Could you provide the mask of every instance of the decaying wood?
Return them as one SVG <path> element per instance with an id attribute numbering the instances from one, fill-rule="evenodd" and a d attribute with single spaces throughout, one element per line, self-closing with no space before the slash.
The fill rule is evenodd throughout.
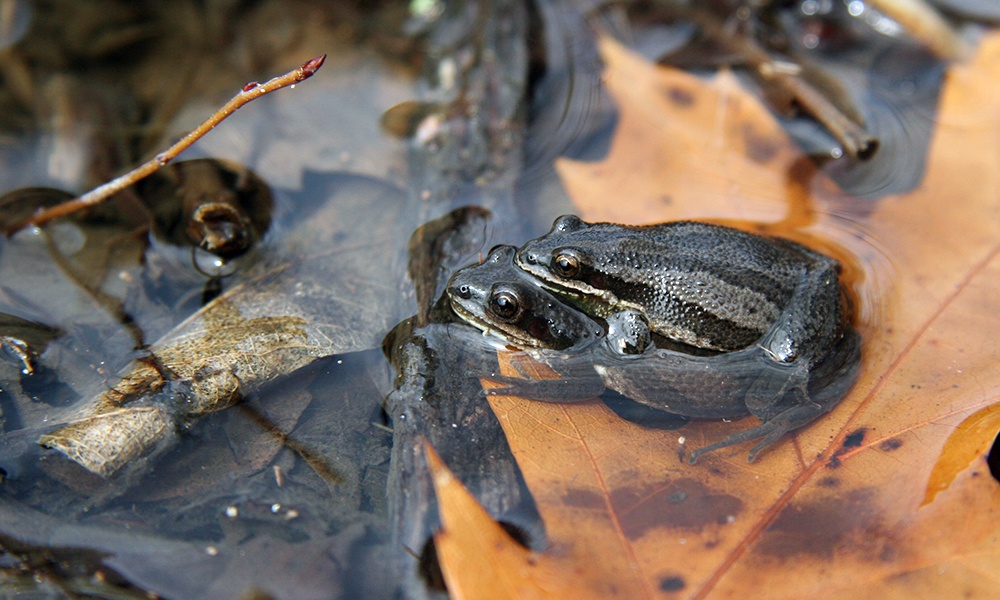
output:
<path id="1" fill-rule="evenodd" d="M 103 476 L 110 476 L 168 436 L 181 420 L 227 408 L 240 400 L 242 395 L 280 374 L 290 372 L 333 350 L 332 340 L 300 316 L 245 318 L 223 297 L 172 334 L 168 341 L 153 349 L 149 358 L 135 363 L 124 377 L 85 408 L 83 417 L 41 438 L 39 443 L 59 450 L 88 470 Z"/>

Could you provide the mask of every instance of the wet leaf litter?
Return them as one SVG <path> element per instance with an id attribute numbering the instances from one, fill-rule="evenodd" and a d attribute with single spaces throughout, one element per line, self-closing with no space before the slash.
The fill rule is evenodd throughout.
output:
<path id="1" fill-rule="evenodd" d="M 873 235 L 895 262 L 919 261 L 919 274 L 881 281 L 877 259 L 859 289 L 862 335 L 882 337 L 894 351 L 869 356 L 855 391 L 819 427 L 828 431 L 801 434 L 760 469 L 747 469 L 724 457 L 697 474 L 676 468 L 677 458 L 662 449 L 690 443 L 687 434 L 629 428 L 627 433 L 605 429 L 613 415 L 598 403 L 565 407 L 498 396 L 491 399 L 536 498 L 554 548 L 572 548 L 566 565 L 589 564 L 593 597 L 603 596 L 599 582 L 612 578 L 632 590 L 623 596 L 655 597 L 666 591 L 697 597 L 731 596 L 750 586 L 765 596 L 892 594 L 904 589 L 918 595 L 965 585 L 975 597 L 990 597 L 990 584 L 974 574 L 996 559 L 998 549 L 989 536 L 941 535 L 941 527 L 971 518 L 985 526 L 995 515 L 996 482 L 987 474 L 986 454 L 997 433 L 989 426 L 998 382 L 968 387 L 963 381 L 984 381 L 991 355 L 960 359 L 943 347 L 941 335 L 952 331 L 948 348 L 981 347 L 996 325 L 986 296 L 997 250 L 996 204 L 991 184 L 969 190 L 970 205 L 957 212 L 937 206 L 936 197 L 953 181 L 947 173 L 968 168 L 969 162 L 954 155 L 949 143 L 963 144 L 963 132 L 943 125 L 922 190 L 886 199 L 869 218 Z M 755 130 L 778 132 L 763 113 L 743 111 L 724 80 L 715 83 L 729 99 L 715 103 L 717 88 L 650 65 L 610 43 L 604 45 L 610 86 L 623 103 L 621 128 L 626 132 L 647 109 L 622 100 L 638 93 L 637 80 L 658 88 L 698 89 L 677 111 L 686 115 L 700 101 L 723 112 L 724 131 L 736 136 L 752 122 Z M 944 93 L 942 122 L 965 111 L 982 116 L 992 132 L 1000 122 L 988 91 L 976 87 L 991 79 L 997 46 L 994 38 L 981 46 L 975 60 L 954 69 Z M 640 149 L 623 145 L 604 167 L 566 162 L 563 171 L 591 175 L 578 187 L 583 216 L 598 220 L 623 208 L 599 201 L 617 187 L 615 161 Z M 844 213 L 845 194 L 820 177 L 809 190 L 841 210 L 820 217 L 842 223 L 828 230 L 843 245 L 858 244 Z M 943 218 L 959 229 L 931 251 L 933 266 L 919 243 Z M 916 306 L 909 300 L 931 271 L 950 292 Z M 701 196 L 699 208 L 722 217 L 732 213 L 729 197 L 719 193 L 711 205 Z M 655 222 L 691 208 L 682 197 L 647 214 Z M 764 202 L 743 206 L 744 218 L 763 220 L 770 207 Z M 745 159 L 737 137 L 734 151 L 713 159 L 718 163 L 739 165 Z M 468 598 L 486 595 L 472 577 L 460 582 Z M 534 458 L 545 454 L 564 469 L 553 469 Z M 961 249 L 951 245 L 971 231 L 977 232 Z M 879 256 L 861 245 L 853 251 L 870 259 Z M 871 295 L 889 294 L 888 305 L 871 302 Z M 780 220 L 765 230 L 780 233 L 784 224 Z M 706 426 L 704 436 L 728 425 Z M 518 582 L 543 587 L 528 576 Z M 916 215 L 936 214 L 933 224 Z M 806 230 L 823 222 L 808 220 Z M 608 565 L 604 575 L 591 572 Z M 665 145 L 679 142 L 664 136 Z M 645 132 L 651 125 L 639 118 Z"/>
<path id="2" fill-rule="evenodd" d="M 694 499 L 703 497 L 724 499 L 734 497 L 744 500 L 742 491 L 735 493 L 722 491 L 713 486 L 697 485 L 684 481 L 683 476 L 660 490 L 655 488 L 648 490 L 636 485 L 628 486 L 615 495 L 611 504 L 635 515 L 632 519 L 623 521 L 622 530 L 626 536 L 634 537 L 640 540 L 657 532 L 660 525 L 656 518 L 657 511 L 644 511 L 643 506 L 661 506 L 658 502 L 663 499 L 662 507 L 679 507 L 680 513 L 673 513 L 679 516 L 676 521 L 671 521 L 674 527 L 678 527 L 685 531 L 690 531 L 700 526 L 704 527 L 707 523 L 715 523 L 728 522 L 729 518 L 733 517 L 737 523 L 742 522 L 740 517 L 744 512 L 744 508 L 737 504 L 720 500 L 719 503 L 710 504 L 719 508 L 717 513 L 705 514 L 702 520 L 692 517 L 694 520 L 686 519 L 687 512 L 684 507 L 693 506 Z M 798 514 L 823 514 L 832 515 L 835 520 L 843 522 L 843 526 L 838 530 L 833 527 L 823 533 L 833 545 L 842 544 L 853 539 L 850 534 L 852 527 L 865 527 L 871 530 L 876 530 L 884 520 L 879 518 L 877 512 L 873 511 L 860 516 L 860 520 L 850 521 L 846 516 L 834 510 L 836 503 L 819 504 L 812 506 L 796 506 L 794 510 L 789 510 L 787 517 L 778 520 L 780 527 L 777 531 L 784 532 L 794 531 L 795 523 L 800 522 L 793 517 Z M 865 427 L 866 433 L 859 443 L 862 445 L 845 445 L 841 453 L 839 447 L 835 458 L 839 461 L 852 460 L 852 452 L 858 452 L 857 448 L 866 448 L 870 444 L 876 443 L 868 440 L 881 440 L 879 447 L 884 444 L 886 448 L 895 447 L 894 452 L 908 447 L 904 439 L 901 444 L 899 436 L 883 439 L 874 434 L 872 427 Z M 675 591 L 688 589 L 692 581 L 697 581 L 697 569 L 694 569 L 694 574 L 689 571 L 675 570 L 668 573 L 663 573 L 659 579 L 655 579 L 651 588 L 646 588 L 647 592 L 651 589 L 659 589 L 665 591 Z M 408 371 L 404 370 L 404 382 L 407 377 L 414 378 L 425 376 L 431 372 L 428 366 L 421 367 L 417 364 L 421 360 L 421 352 L 417 349 L 421 345 L 418 337 L 416 345 L 404 343 L 401 347 L 410 349 L 403 352 L 403 356 L 410 356 L 415 361 L 409 364 L 415 365 Z M 583 490 L 570 489 L 566 494 L 566 498 L 572 500 L 574 505 L 582 509 L 588 509 L 600 504 L 600 493 L 596 496 Z M 453 344 L 460 336 L 446 334 L 439 337 L 435 335 L 424 335 L 422 339 L 428 343 L 428 347 L 439 349 L 447 347 L 446 344 Z M 438 235 L 427 231 L 426 238 L 432 247 L 443 248 L 451 248 L 456 247 L 465 248 L 474 247 L 478 243 L 484 242 L 460 243 L 456 246 L 448 243 L 440 243 L 432 242 Z M 428 509 L 433 512 L 434 508 L 418 502 L 410 505 L 408 509 L 397 512 L 397 515 L 429 514 Z M 284 480 L 285 485 L 289 485 L 288 474 L 292 474 L 292 481 L 294 481 L 294 469 L 288 469 L 289 463 L 280 463 L 285 467 L 279 471 L 283 476 L 272 475 L 272 479 L 277 482 Z M 225 289 L 221 298 L 231 298 L 240 295 L 231 293 L 235 291 L 233 285 L 238 285 L 237 280 L 230 279 L 222 283 Z M 420 463 L 423 454 L 418 452 L 415 460 L 409 470 L 395 471 L 396 473 L 405 472 L 420 474 L 423 468 Z M 570 407 L 566 407 L 566 412 L 554 414 L 552 423 L 558 422 L 560 418 L 572 420 L 573 415 L 568 409 L 583 408 L 583 404 Z M 444 432 L 454 424 L 460 423 L 463 427 L 471 423 L 470 421 L 450 419 L 442 419 L 440 423 Z M 435 519 L 431 518 L 425 525 L 414 528 L 418 536 L 425 535 L 434 528 Z M 847 496 L 853 502 L 870 502 L 871 494 L 852 493 Z M 664 455 L 655 451 L 644 454 L 642 458 L 635 460 L 636 464 L 641 464 L 646 460 L 652 460 L 653 456 L 658 459 Z M 504 240 L 515 243 L 521 243 L 531 235 L 519 234 L 506 234 L 512 236 Z M 717 434 L 725 431 L 726 424 L 701 424 L 701 428 L 714 429 Z M 301 334 L 299 327 L 302 323 L 297 322 L 290 324 L 289 331 L 294 331 L 290 338 L 296 340 L 302 339 L 296 336 Z M 395 232 L 395 239 L 406 239 L 406 235 L 415 227 L 400 227 L 402 234 Z M 408 310 L 395 310 L 396 317 L 390 321 L 394 322 L 412 313 L 412 309 Z M 464 481 L 475 481 L 478 476 L 468 469 L 460 478 Z M 225 322 L 234 316 L 231 311 L 224 310 L 219 313 L 219 321 Z M 448 190 L 447 186 L 437 187 L 430 185 L 430 197 L 438 196 L 439 190 Z M 417 314 L 430 315 L 434 313 L 434 308 L 424 309 L 424 302 L 420 302 L 420 309 Z M 558 539 L 551 528 L 553 522 L 546 516 L 545 521 L 549 528 L 550 539 Z M 798 436 L 792 444 L 792 450 L 798 449 L 799 439 L 805 440 L 817 438 Z M 237 322 L 248 319 L 252 320 L 253 315 L 239 313 L 235 320 Z M 238 512 L 241 516 L 253 514 L 253 509 L 242 507 Z M 509 500 L 501 500 L 497 498 L 492 506 L 497 507 L 508 505 Z M 774 220 L 773 218 L 749 217 L 745 214 L 740 213 L 741 217 L 750 220 Z M 640 477 L 643 481 L 651 480 L 658 482 L 664 480 L 661 472 L 656 478 Z M 205 331 L 211 331 L 213 317 L 201 326 Z M 537 501 L 539 497 L 537 486 L 527 483 Z M 424 288 L 433 289 L 440 284 L 441 279 L 438 275 L 436 284 L 432 281 Z M 283 504 L 274 515 L 280 516 L 284 514 L 287 504 Z M 539 511 L 543 514 L 547 514 L 548 507 L 544 504 L 539 504 Z M 458 450 L 452 450 L 453 457 L 445 461 L 450 463 L 455 461 L 458 454 Z M 718 216 L 732 218 L 733 212 L 723 212 Z M 519 519 L 518 515 L 523 513 L 508 513 L 508 518 Z M 832 487 L 830 479 L 826 479 L 823 490 Z M 423 196 L 423 190 L 419 189 L 412 194 L 417 197 Z M 648 497 L 657 501 L 644 503 L 639 499 Z M 400 406 L 405 406 L 408 401 L 405 397 L 396 397 L 403 402 Z M 491 512 L 496 516 L 502 514 L 495 508 L 491 508 Z M 776 548 L 781 548 L 784 544 L 780 544 L 769 546 L 772 551 Z M 544 222 L 551 219 L 545 219 L 540 221 L 539 228 L 548 225 Z M 612 425 L 612 421 L 608 421 L 607 428 L 618 427 L 621 425 Z M 432 422 L 436 417 L 429 416 L 431 420 L 425 419 L 424 424 Z M 440 115 L 430 120 L 440 123 Z M 400 189 L 395 186 L 388 186 L 385 190 Z M 219 375 L 220 379 L 224 382 L 227 377 L 226 375 Z M 447 129 L 435 129 L 438 135 Z M 470 256 L 468 260 L 474 260 L 475 249 Z M 251 550 L 250 545 L 245 543 L 244 550 Z M 429 213 L 433 215 L 436 210 L 445 210 L 432 208 Z M 595 217 L 584 212 L 584 216 L 591 219 Z M 471 427 L 465 431 L 482 431 Z M 410 550 L 419 552 L 420 548 L 411 547 Z M 256 273 L 255 269 L 249 269 L 248 274 Z M 724 527 L 715 526 L 721 531 L 727 531 Z M 445 192 L 444 196 L 455 192 L 453 187 L 451 192 Z M 276 261 L 278 265 L 285 264 L 280 259 Z M 449 371 L 445 369 L 439 372 L 445 375 Z M 413 584 L 418 586 L 421 580 L 417 579 Z M 419 151 L 412 155 L 416 157 L 421 156 Z M 690 561 L 691 557 L 685 554 L 685 560 Z M 420 396 L 412 396 L 412 400 L 418 400 Z M 207 415 L 207 419 L 215 419 L 215 416 Z M 226 411 L 218 414 L 221 416 L 230 413 Z M 226 550 L 223 545 L 221 552 L 225 555 Z M 428 147 L 433 145 L 435 139 L 431 138 L 431 143 Z M 455 266 L 460 266 L 461 261 L 456 261 Z M 425 297 L 432 297 L 435 295 L 427 293 Z M 850 431 L 858 431 L 858 427 L 854 427 Z M 288 262 L 294 263 L 296 259 L 292 258 Z M 416 383 L 416 379 L 411 379 L 410 383 Z M 473 343 L 472 347 L 476 348 L 478 344 Z M 440 440 L 447 440 L 447 437 L 441 437 Z M 896 440 L 895 444 L 888 442 L 892 440 Z M 446 164 L 442 165 L 442 169 L 447 168 Z M 289 523 L 297 522 L 293 518 Z M 390 282 L 390 289 L 397 289 L 392 286 Z M 414 429 L 413 434 L 420 433 Z M 564 208 L 558 212 L 566 212 Z M 256 546 L 265 547 L 261 543 Z M 822 441 L 822 435 L 817 436 Z M 531 522 L 530 517 L 525 522 Z M 670 218 L 670 214 L 663 218 Z M 400 490 L 407 490 L 403 486 Z M 599 578 L 595 574 L 595 581 Z M 271 268 L 276 265 L 267 265 Z M 758 158 L 764 156 L 757 154 Z M 838 414 L 835 410 L 834 417 Z M 759 136 L 755 137 L 759 142 Z M 404 196 L 409 192 L 403 192 Z M 753 193 L 745 195 L 753 196 Z M 237 277 L 243 277 L 240 273 Z M 862 302 L 868 302 L 865 298 Z M 402 335 L 400 339 L 406 339 Z M 209 369 L 206 373 L 212 373 Z M 224 385 L 219 389 L 225 389 Z M 403 434 L 400 430 L 397 434 Z M 785 448 L 785 452 L 791 451 Z M 683 539 L 689 539 L 689 535 Z M 261 272 L 265 271 L 262 266 Z M 752 178 L 747 180 L 753 182 Z M 196 320 L 201 317 L 194 317 Z M 140 353 L 139 358 L 143 358 Z M 538 231 L 535 235 L 542 232 Z M 393 324 L 389 323 L 387 327 Z M 482 491 L 479 495 L 482 497 Z M 317 544 L 318 547 L 323 544 Z"/>

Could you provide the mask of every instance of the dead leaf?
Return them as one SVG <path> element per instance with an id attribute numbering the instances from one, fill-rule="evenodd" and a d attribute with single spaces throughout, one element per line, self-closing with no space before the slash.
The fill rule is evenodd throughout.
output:
<path id="1" fill-rule="evenodd" d="M 229 407 L 271 380 L 305 366 L 320 357 L 377 347 L 383 333 L 405 308 L 357 301 L 356 297 L 388 297 L 386 292 L 393 289 L 393 269 L 371 269 L 372 250 L 393 237 L 392 219 L 381 220 L 401 207 L 398 190 L 375 180 L 344 175 L 308 222 L 301 224 L 296 237 L 267 255 L 244 279 L 155 342 L 150 348 L 151 358 L 130 363 L 114 385 L 71 409 L 58 420 L 67 424 L 41 437 L 38 443 L 58 450 L 93 473 L 108 477 L 168 439 L 171 432 L 185 420 Z M 367 210 L 373 199 L 382 203 L 386 212 L 376 215 Z"/>
<path id="2" fill-rule="evenodd" d="M 995 597 L 1000 540 L 995 533 L 1000 513 L 1000 486 L 988 474 L 983 453 L 996 435 L 996 425 L 972 427 L 969 422 L 993 415 L 1000 396 L 1000 318 L 1000 217 L 1000 113 L 995 82 L 1000 80 L 1000 34 L 983 37 L 974 59 L 952 67 L 947 75 L 923 183 L 911 193 L 870 201 L 850 198 L 800 157 L 771 115 L 725 73 L 707 81 L 647 63 L 608 39 L 602 43 L 608 87 L 621 108 L 621 121 L 608 159 L 596 164 L 562 161 L 558 168 L 584 219 L 644 223 L 694 217 L 771 223 L 767 231 L 807 240 L 821 240 L 848 264 L 864 345 L 862 374 L 852 392 L 827 416 L 782 441 L 749 465 L 742 445 L 720 451 L 690 467 L 678 455 L 687 444 L 696 447 L 746 427 L 747 423 L 694 422 L 674 432 L 645 429 L 619 419 L 601 403 L 551 404 L 504 397 L 490 397 L 545 522 L 551 545 L 542 557 L 597 582 L 572 597 L 808 597 L 939 596 Z M 499 559 L 490 551 L 462 549 L 462 568 L 444 567 L 465 585 L 475 585 L 478 569 Z"/>
<path id="3" fill-rule="evenodd" d="M 488 513 L 447 467 L 429 443 L 425 441 L 424 450 L 442 515 L 443 527 L 434 537 L 437 552 L 444 568 L 444 574 L 451 598 L 467 600 L 497 598 L 518 598 L 523 599 L 565 597 L 574 597 L 582 590 L 580 572 L 561 568 L 557 561 L 519 545 Z M 486 555 L 492 558 L 489 564 L 481 564 L 479 557 Z M 474 582 L 467 577 L 466 573 L 475 573 Z"/>
<path id="4" fill-rule="evenodd" d="M 956 478 L 980 457 L 985 456 L 989 451 L 995 436 L 1000 432 L 1000 402 L 995 402 L 976 412 L 960 423 L 951 434 L 930 476 L 922 506 L 931 503 L 939 493 L 949 488 Z M 886 447 L 894 446 L 897 442 L 889 442 Z"/>

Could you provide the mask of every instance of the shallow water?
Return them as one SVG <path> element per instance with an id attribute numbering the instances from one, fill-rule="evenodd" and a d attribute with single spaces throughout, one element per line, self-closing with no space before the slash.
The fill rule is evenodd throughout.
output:
<path id="1" fill-rule="evenodd" d="M 440 169 L 462 181 L 450 188 L 429 175 L 452 139 L 473 135 L 453 125 L 482 115 L 448 113 L 456 69 L 486 65 L 486 98 L 517 91 L 484 56 L 503 51 L 530 60 L 505 46 L 519 31 L 505 30 L 471 48 L 428 40 L 438 15 L 413 15 L 394 5 L 305 2 L 138 4 L 126 10 L 104 0 L 90 0 L 85 8 L 17 9 L 0 28 L 0 163 L 3 221 L 95 185 L 147 157 L 190 128 L 249 80 L 264 80 L 323 52 L 330 56 L 317 77 L 244 107 L 183 156 L 227 160 L 251 171 L 269 186 L 274 211 L 252 250 L 225 265 L 159 231 L 176 225 L 157 219 L 155 202 L 137 188 L 94 212 L 0 240 L 0 334 L 30 343 L 29 353 L 7 341 L 0 356 L 0 405 L 2 409 L 0 532 L 4 586 L 56 595 L 72 592 L 111 596 L 244 597 L 255 590 L 297 597 L 388 597 L 400 591 L 419 598 L 425 575 L 413 557 L 429 550 L 399 543 L 409 535 L 425 535 L 431 525 L 400 525 L 410 514 L 392 503 L 394 430 L 405 429 L 382 406 L 397 382 L 380 346 L 393 326 L 422 309 L 409 272 L 411 234 L 427 222 L 465 204 L 485 205 L 493 215 L 472 239 L 443 250 L 449 269 L 474 261 L 496 243 L 520 243 L 545 231 L 554 216 L 575 210 L 553 164 L 558 159 L 595 160 L 609 153 L 619 113 L 600 83 L 600 65 L 589 25 L 572 2 L 543 3 L 530 14 L 550 28 L 542 36 L 536 23 L 524 39 L 527 53 L 549 52 L 533 97 L 502 118 L 529 117 L 522 136 L 490 138 L 488 167 L 472 175 Z M 900 61 L 912 48 L 880 50 L 861 67 L 830 61 L 885 142 L 870 162 L 829 161 L 824 168 L 854 196 L 876 199 L 909 189 L 920 180 L 934 116 L 942 65 L 923 56 Z M 225 338 L 216 307 L 226 304 L 244 322 L 286 317 L 309 349 L 244 388 L 242 402 L 229 409 L 229 398 L 195 411 L 198 395 L 171 380 L 171 365 L 156 364 L 160 350 L 188 337 Z M 140 406 L 162 401 L 169 427 L 157 431 L 123 467 L 101 477 L 36 444 L 38 437 L 79 419 L 81 407 L 108 393 L 124 372 L 150 362 L 166 384 Z M 818 245 L 842 261 L 862 334 L 877 328 L 896 268 L 859 206 L 810 208 Z M 380 126 L 387 110 L 416 98 L 425 103 L 423 128 L 409 139 Z M 499 498 L 506 519 L 540 547 L 545 535 L 531 500 Z M 832 146 L 830 136 L 798 121 L 805 151 Z M 462 436 L 489 438 L 497 429 L 486 420 L 463 424 Z M 243 358 L 269 354 L 270 346 L 240 347 Z M 638 18 L 630 35 L 642 45 L 648 32 Z M 52 192 L 12 192 L 30 186 L 54 187 Z M 676 427 L 653 414 L 651 427 Z M 440 154 L 419 152 L 440 142 Z"/>

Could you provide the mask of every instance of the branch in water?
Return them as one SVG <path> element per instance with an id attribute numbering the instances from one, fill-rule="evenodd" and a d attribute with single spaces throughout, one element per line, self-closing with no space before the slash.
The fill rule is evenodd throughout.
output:
<path id="1" fill-rule="evenodd" d="M 923 0 L 869 0 L 869 5 L 894 20 L 916 40 L 940 58 L 948 60 L 959 60 L 967 57 L 971 51 L 970 45 L 941 15 L 934 7 Z"/>
<path id="2" fill-rule="evenodd" d="M 753 38 L 743 35 L 734 35 L 720 24 L 716 15 L 700 7 L 692 7 L 678 13 L 689 19 L 697 25 L 703 34 L 721 47 L 729 50 L 740 57 L 745 67 L 781 96 L 787 98 L 802 111 L 823 125 L 838 142 L 846 155 L 862 160 L 868 160 L 877 152 L 879 140 L 867 130 L 863 124 L 856 121 L 808 81 L 802 74 L 802 65 L 795 63 L 785 63 L 776 59 Z"/>
<path id="3" fill-rule="evenodd" d="M 167 164 L 239 108 L 253 100 L 273 91 L 304 81 L 316 73 L 326 59 L 326 54 L 308 61 L 296 69 L 272 79 L 264 83 L 250 82 L 220 109 L 187 135 L 165 151 L 158 154 L 149 161 L 109 182 L 102 185 L 79 197 L 37 212 L 30 217 L 15 224 L 7 232 L 8 236 L 25 227 L 42 225 L 54 219 L 66 216 L 100 203 L 122 190 L 143 179 Z"/>

